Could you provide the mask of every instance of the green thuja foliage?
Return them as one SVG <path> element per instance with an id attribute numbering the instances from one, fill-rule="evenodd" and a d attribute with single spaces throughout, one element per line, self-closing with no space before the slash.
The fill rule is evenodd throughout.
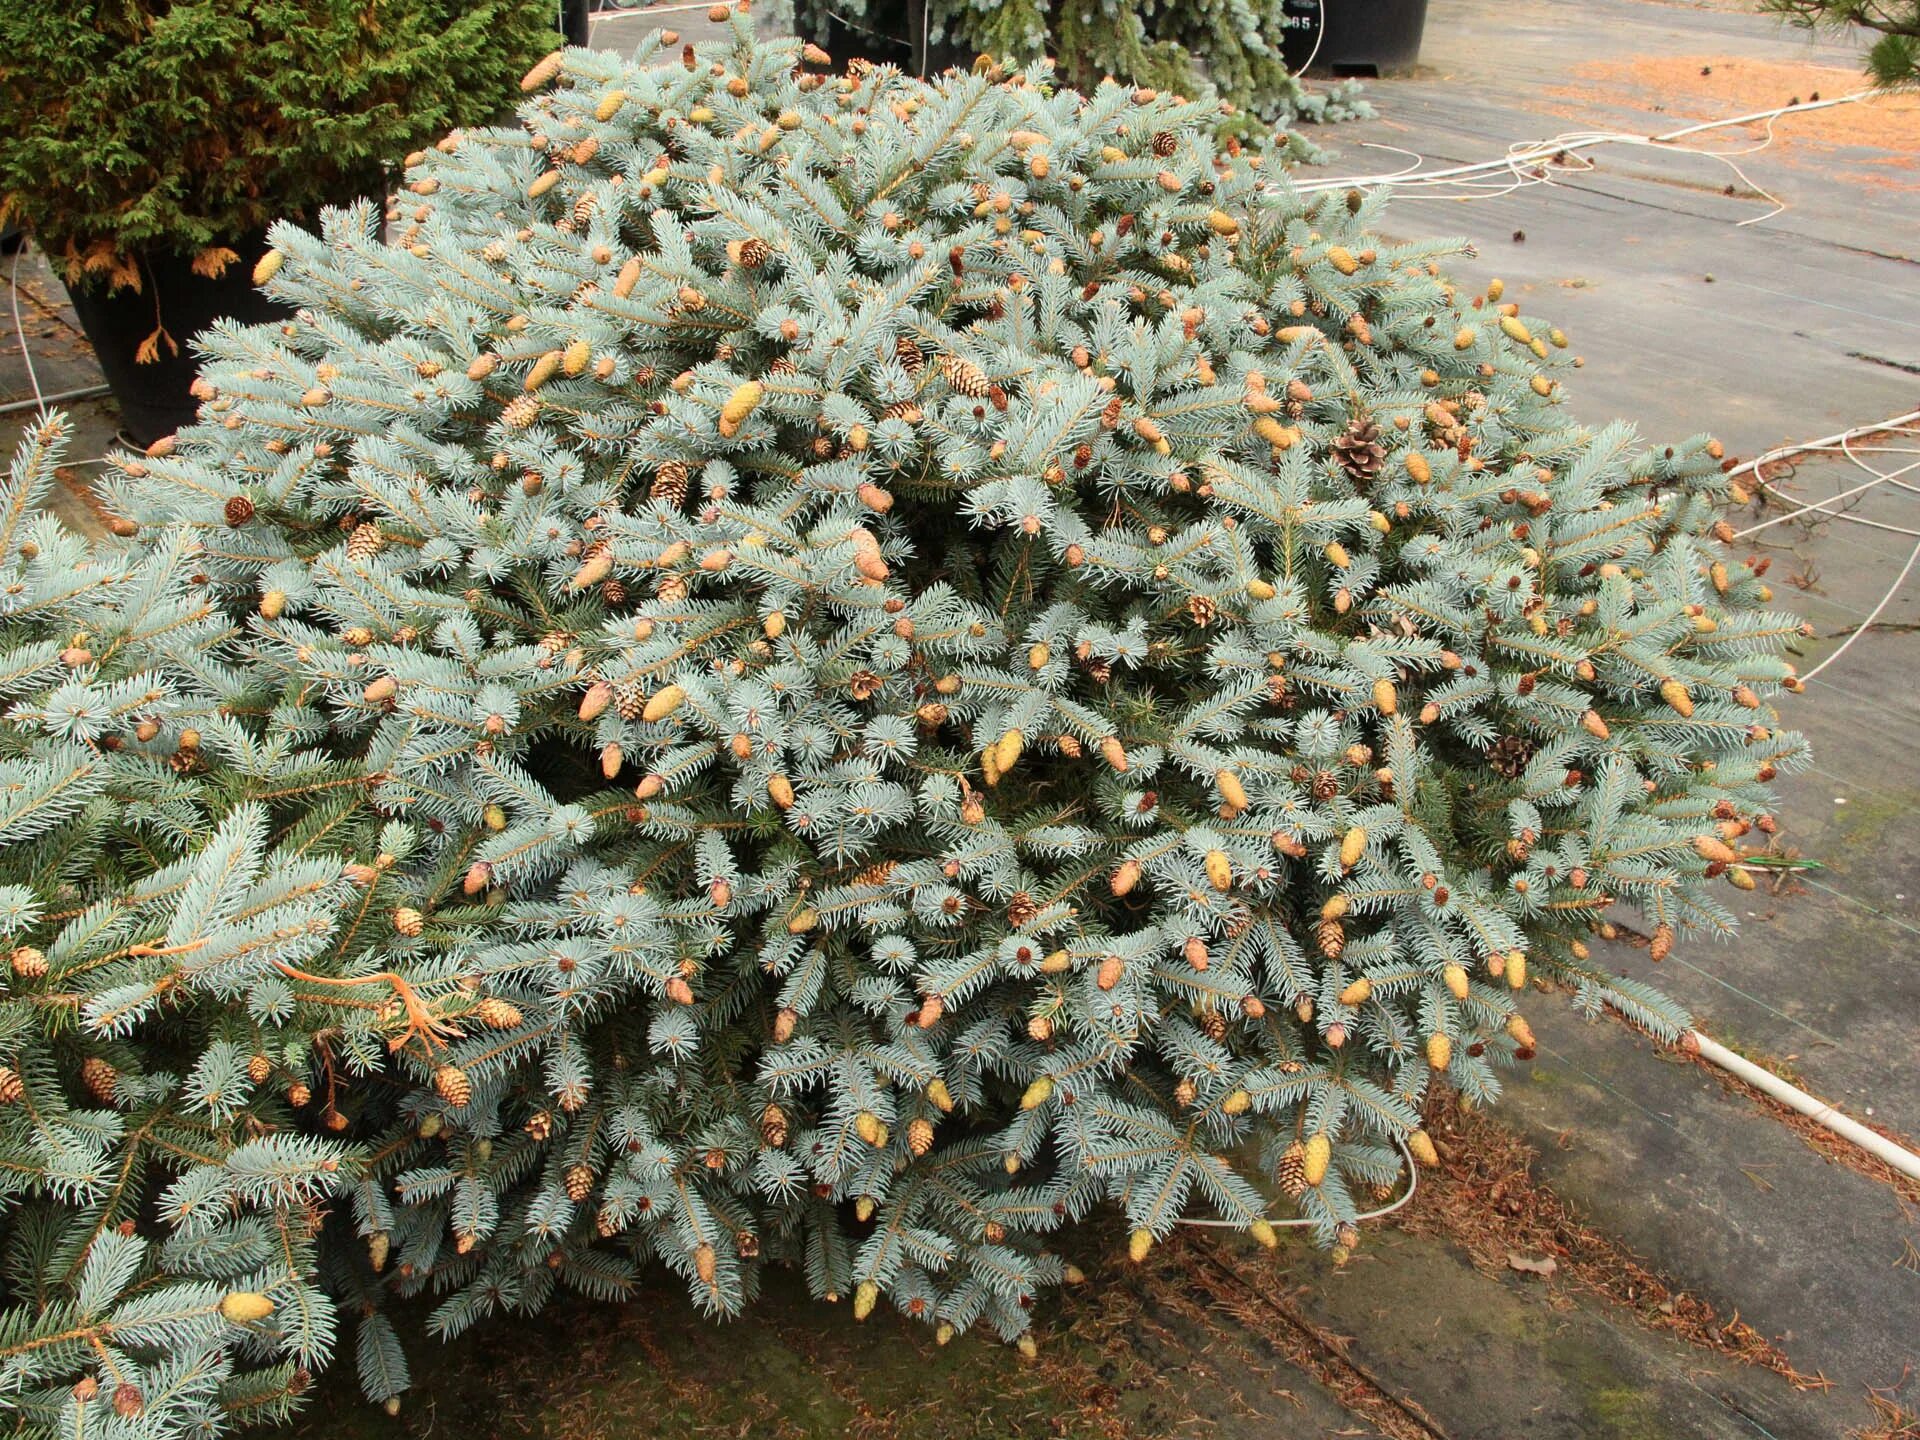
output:
<path id="1" fill-rule="evenodd" d="M 0 12 L 0 103 L 10 120 L 0 138 L 0 218 L 26 225 L 68 280 L 99 276 L 114 286 L 143 284 L 136 257 L 152 248 L 196 258 L 212 274 L 230 263 L 232 245 L 276 221 L 382 190 L 395 157 L 456 125 L 496 119 L 510 81 L 552 41 L 553 0 L 10 0 Z"/>
<path id="2" fill-rule="evenodd" d="M 320 236 L 282 225 L 260 277 L 296 318 L 207 336 L 201 423 L 118 467 L 103 498 L 138 534 L 86 561 L 46 523 L 7 544 L 7 760 L 26 796 L 0 816 L 13 962 L 1 1111 L 11 1292 L 0 1357 L 33 1424 L 134 1391 L 156 1436 L 284 1405 L 340 1326 L 375 1399 L 408 1384 L 387 1301 L 422 1296 L 438 1335 L 572 1291 L 616 1301 L 660 1263 L 713 1315 L 748 1306 L 768 1262 L 800 1268 L 814 1293 L 1024 1341 L 1039 1294 L 1068 1275 L 1049 1239 L 1076 1221 L 1127 1232 L 1138 1255 L 1187 1216 L 1223 1219 L 1270 1243 L 1283 1215 L 1332 1245 L 1429 1144 L 1418 1117 L 1437 1085 L 1486 1102 L 1530 1036 L 1516 1006 L 1541 981 L 1673 1035 L 1685 1019 L 1661 997 L 1590 962 L 1584 941 L 1615 905 L 1639 911 L 1663 952 L 1683 932 L 1728 932 L 1729 838 L 1770 804 L 1766 781 L 1805 752 L 1771 710 L 1798 625 L 1726 546 L 1719 447 L 1701 437 L 1663 450 L 1565 417 L 1559 331 L 1440 273 L 1451 245 L 1377 238 L 1377 197 L 1303 194 L 1255 157 L 1217 155 L 1200 105 L 1117 84 L 1057 90 L 1045 69 L 940 79 L 812 74 L 736 18 L 730 38 L 661 65 L 572 50 L 536 67 L 518 126 L 460 131 L 411 167 L 387 237 L 370 206 L 333 213 Z"/>

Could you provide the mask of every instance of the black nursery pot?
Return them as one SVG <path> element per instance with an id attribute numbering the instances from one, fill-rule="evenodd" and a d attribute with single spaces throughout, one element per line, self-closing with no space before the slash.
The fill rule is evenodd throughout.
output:
<path id="1" fill-rule="evenodd" d="M 929 43 L 924 29 L 928 11 L 922 0 L 870 0 L 865 17 L 855 25 L 830 14 L 822 26 L 805 26 L 802 37 L 823 47 L 840 67 L 855 58 L 896 66 L 907 74 L 932 76 L 954 67 L 965 69 L 973 60 L 972 54 L 950 42 Z"/>
<path id="2" fill-rule="evenodd" d="M 1375 76 L 1410 70 L 1417 63 L 1427 10 L 1427 0 L 1283 0 L 1282 54 L 1288 70 L 1298 73 L 1307 68 L 1310 56 L 1313 72 L 1337 76 Z"/>
<path id="3" fill-rule="evenodd" d="M 228 244 L 241 258 L 215 280 L 193 273 L 190 256 L 154 251 L 140 256 L 141 289 L 109 291 L 105 285 L 81 283 L 67 287 L 74 309 L 103 370 L 129 436 L 144 446 L 193 422 L 198 406 L 189 389 L 200 365 L 189 341 L 221 318 L 251 324 L 290 319 L 292 309 L 271 300 L 254 287 L 251 272 L 268 245 L 263 231 Z M 135 354 L 159 325 L 179 348 L 160 343 L 158 359 L 140 364 Z"/>

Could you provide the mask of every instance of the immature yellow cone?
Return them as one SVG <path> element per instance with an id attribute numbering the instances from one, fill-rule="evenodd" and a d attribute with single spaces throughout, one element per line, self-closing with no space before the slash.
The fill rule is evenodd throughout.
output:
<path id="1" fill-rule="evenodd" d="M 628 98 L 625 90 L 617 88 L 606 92 L 595 109 L 595 119 L 603 123 L 612 119 Z"/>
<path id="2" fill-rule="evenodd" d="M 1312 1136 L 1305 1143 L 1302 1159 L 1304 1180 L 1308 1186 L 1317 1186 L 1325 1179 L 1331 1158 L 1331 1141 L 1327 1135 L 1320 1133 Z"/>
<path id="3" fill-rule="evenodd" d="M 1024 743 L 1022 732 L 1017 727 L 1006 731 L 995 745 L 995 761 L 998 769 L 1003 773 L 1010 771 L 1021 755 Z"/>
<path id="4" fill-rule="evenodd" d="M 614 688 L 609 682 L 597 681 L 590 686 L 583 696 L 579 706 L 578 716 L 584 722 L 590 722 L 596 719 L 607 710 L 614 700 Z"/>
<path id="5" fill-rule="evenodd" d="M 277 249 L 269 249 L 261 256 L 253 271 L 253 283 L 257 286 L 265 285 L 280 269 L 284 261 L 284 254 Z"/>
<path id="6" fill-rule="evenodd" d="M 397 690 L 397 681 L 391 676 L 381 676 L 363 688 L 363 697 L 368 703 L 377 704 L 383 703 L 394 696 Z"/>
<path id="7" fill-rule="evenodd" d="M 630 258 L 623 265 L 615 280 L 613 292 L 616 297 L 624 299 L 630 297 L 642 274 L 642 267 L 638 258 Z"/>
<path id="8" fill-rule="evenodd" d="M 1514 316 L 1503 316 L 1500 321 L 1500 328 L 1509 338 L 1522 345 L 1530 344 L 1533 338 L 1529 329 Z"/>
<path id="9" fill-rule="evenodd" d="M 260 601 L 258 609 L 261 617 L 269 621 L 278 619 L 284 612 L 288 597 L 284 591 L 274 589 L 266 591 Z"/>
<path id="10" fill-rule="evenodd" d="M 1589 709 L 1582 715 L 1581 722 L 1583 728 L 1596 738 L 1603 740 L 1610 738 L 1610 730 L 1603 718 L 1595 710 Z"/>
<path id="11" fill-rule="evenodd" d="M 1248 596 L 1257 601 L 1264 601 L 1274 599 L 1278 591 L 1271 583 L 1263 579 L 1256 578 L 1247 582 L 1246 589 Z"/>
<path id="12" fill-rule="evenodd" d="M 1342 869 L 1351 869 L 1364 855 L 1367 845 L 1368 837 L 1364 827 L 1354 826 L 1345 832 L 1340 845 L 1339 857 Z"/>
<path id="13" fill-rule="evenodd" d="M 1395 714 L 1397 709 L 1397 693 L 1393 680 L 1382 678 L 1374 681 L 1372 689 L 1374 704 L 1382 715 L 1391 716 Z"/>
<path id="14" fill-rule="evenodd" d="M 874 1281 L 861 1281 L 856 1288 L 853 1306 L 853 1313 L 856 1321 L 862 1321 L 869 1317 L 876 1306 L 879 1295 L 879 1287 Z"/>
<path id="15" fill-rule="evenodd" d="M 928 1101 L 943 1113 L 950 1113 L 954 1108 L 955 1103 L 947 1085 L 943 1079 L 935 1079 L 925 1088 Z"/>
<path id="16" fill-rule="evenodd" d="M 881 1148 L 887 1141 L 887 1128 L 878 1116 L 868 1111 L 861 1111 L 856 1115 L 855 1126 L 856 1132 L 863 1141 L 874 1148 Z"/>
<path id="17" fill-rule="evenodd" d="M 1023 1111 L 1038 1108 L 1053 1094 L 1054 1082 L 1050 1077 L 1041 1076 L 1030 1083 L 1023 1093 L 1019 1106 Z"/>
<path id="18" fill-rule="evenodd" d="M 228 1322 L 237 1325 L 251 1324 L 263 1320 L 273 1313 L 276 1304 L 268 1295 L 259 1292 L 235 1291 L 224 1296 L 219 1304 L 220 1313 Z"/>
<path id="19" fill-rule="evenodd" d="M 1351 905 L 1349 896 L 1343 893 L 1337 893 L 1326 900 L 1321 907 L 1320 914 L 1321 921 L 1337 921 L 1349 913 Z"/>
<path id="20" fill-rule="evenodd" d="M 576 572 L 569 580 L 566 589 L 576 593 L 602 581 L 611 573 L 614 561 L 610 550 L 602 549 L 588 556 Z"/>
<path id="21" fill-rule="evenodd" d="M 1250 802 L 1247 793 L 1238 776 L 1230 770 L 1223 768 L 1215 772 L 1215 782 L 1220 794 L 1226 805 L 1236 812 L 1243 811 L 1249 807 Z"/>
<path id="22" fill-rule="evenodd" d="M 520 84 L 523 91 L 531 92 L 544 86 L 559 74 L 564 58 L 563 52 L 556 50 L 537 62 L 522 78 Z"/>
<path id="23" fill-rule="evenodd" d="M 819 918 L 818 912 L 810 906 L 802 909 L 789 918 L 786 927 L 790 934 L 804 934 L 818 926 Z"/>
<path id="24" fill-rule="evenodd" d="M 1516 1013 L 1508 1018 L 1506 1028 L 1507 1032 L 1522 1049 L 1535 1049 L 1535 1037 L 1524 1017 Z"/>
<path id="25" fill-rule="evenodd" d="M 644 705 L 641 718 L 647 722 L 656 722 L 669 716 L 679 709 L 686 699 L 686 691 L 677 684 L 669 684 L 653 694 Z"/>
<path id="26" fill-rule="evenodd" d="M 1372 995 L 1372 985 L 1370 979 L 1364 976 L 1356 979 L 1341 991 L 1338 998 L 1341 1004 L 1351 1006 L 1357 1006 L 1363 1003 Z"/>
<path id="27" fill-rule="evenodd" d="M 717 1257 L 714 1247 L 709 1243 L 703 1242 L 694 1250 L 695 1270 L 702 1282 L 710 1286 L 714 1284 L 717 1273 Z"/>
<path id="28" fill-rule="evenodd" d="M 578 376 L 584 372 L 591 359 L 591 346 L 585 338 L 578 338 L 568 344 L 562 353 L 561 366 L 563 373 L 570 377 Z"/>
<path id="29" fill-rule="evenodd" d="M 1511 989 L 1517 990 L 1525 988 L 1527 973 L 1527 958 L 1523 952 L 1515 950 L 1508 953 L 1505 969 L 1505 976 Z"/>
<path id="30" fill-rule="evenodd" d="M 1675 678 L 1663 681 L 1659 688 L 1659 694 L 1668 706 L 1683 717 L 1690 717 L 1693 713 L 1694 705 L 1686 686 Z"/>
<path id="31" fill-rule="evenodd" d="M 755 408 L 760 404 L 764 394 L 763 388 L 758 381 L 748 381 L 736 387 L 723 407 L 719 419 L 719 433 L 724 438 L 733 438 Z"/>
<path id="32" fill-rule="evenodd" d="M 1203 863 L 1208 880 L 1217 891 L 1228 891 L 1232 885 L 1232 868 L 1228 856 L 1218 848 L 1206 852 Z"/>
<path id="33" fill-rule="evenodd" d="M 1460 965 L 1451 963 L 1443 967 L 1442 975 L 1443 983 L 1456 1000 L 1466 1000 L 1469 989 L 1469 978 L 1465 969 Z"/>
<path id="34" fill-rule="evenodd" d="M 1417 451 L 1410 450 L 1404 453 L 1403 464 L 1411 480 L 1416 484 L 1425 485 L 1431 481 L 1431 467 L 1426 457 Z"/>
<path id="35" fill-rule="evenodd" d="M 1030 669 L 1038 671 L 1045 668 L 1050 661 L 1052 652 L 1049 646 L 1044 643 L 1036 643 L 1029 648 L 1027 659 Z"/>
<path id="36" fill-rule="evenodd" d="M 768 794 L 776 807 L 784 811 L 791 808 L 795 801 L 795 793 L 791 781 L 783 774 L 777 773 L 769 777 L 767 784 Z"/>
<path id="37" fill-rule="evenodd" d="M 1359 262 L 1353 254 L 1342 246 L 1334 245 L 1328 249 L 1326 258 L 1341 275 L 1349 276 L 1354 275 L 1359 267 Z"/>
<path id="38" fill-rule="evenodd" d="M 1116 869 L 1110 883 L 1111 892 L 1117 897 L 1124 896 L 1133 890 L 1141 877 L 1142 867 L 1137 860 L 1130 859 L 1122 862 Z"/>
<path id="39" fill-rule="evenodd" d="M 1229 213 L 1216 209 L 1210 212 L 1208 218 L 1209 225 L 1215 234 L 1225 237 L 1236 236 L 1240 227 L 1237 219 Z"/>
<path id="40" fill-rule="evenodd" d="M 1152 1231 L 1142 1228 L 1131 1232 L 1129 1239 L 1129 1257 L 1135 1264 L 1144 1261 L 1154 1243 Z"/>
<path id="41" fill-rule="evenodd" d="M 1729 868 L 1726 872 L 1726 878 L 1733 887 L 1740 890 L 1750 892 L 1757 888 L 1757 883 L 1753 876 L 1747 869 L 1737 866 Z"/>
<path id="42" fill-rule="evenodd" d="M 1129 767 L 1128 759 L 1122 743 L 1114 736 L 1106 736 L 1098 744 L 1102 756 L 1116 773 L 1125 773 Z"/>
<path id="43" fill-rule="evenodd" d="M 1324 553 L 1330 564 L 1339 569 L 1347 569 L 1351 563 L 1350 556 L 1344 546 L 1338 541 L 1331 541 L 1324 548 Z"/>
<path id="44" fill-rule="evenodd" d="M 562 363 L 563 353 L 557 349 L 545 353 L 538 359 L 523 381 L 523 390 L 528 393 L 536 391 L 557 373 Z"/>
<path id="45" fill-rule="evenodd" d="M 1408 1149 L 1416 1161 L 1425 1166 L 1431 1167 L 1439 1165 L 1439 1157 L 1435 1146 L 1430 1136 L 1423 1129 L 1416 1129 L 1407 1136 Z"/>
<path id="46" fill-rule="evenodd" d="M 1707 861 L 1733 865 L 1738 859 L 1737 853 L 1729 846 L 1715 836 L 1701 835 L 1694 838 L 1693 846 L 1698 854 Z"/>
<path id="47" fill-rule="evenodd" d="M 1450 1064 L 1452 1052 L 1452 1042 L 1450 1036 L 1437 1032 L 1427 1038 L 1425 1049 L 1429 1065 L 1436 1071 L 1444 1071 Z"/>
<path id="48" fill-rule="evenodd" d="M 1221 1103 L 1222 1112 L 1229 1115 L 1237 1115 L 1245 1113 L 1251 1108 L 1252 1098 L 1248 1091 L 1236 1088 L 1225 1097 Z"/>

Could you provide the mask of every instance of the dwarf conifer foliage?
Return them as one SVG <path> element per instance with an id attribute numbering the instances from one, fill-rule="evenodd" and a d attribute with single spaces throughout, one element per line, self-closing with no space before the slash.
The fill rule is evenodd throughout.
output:
<path id="1" fill-rule="evenodd" d="M 46 1426 L 74 1406 L 116 1411 L 157 1436 L 284 1408 L 343 1328 L 371 1396 L 397 1396 L 408 1373 L 383 1301 L 425 1295 L 440 1334 L 574 1290 L 617 1300 L 657 1261 L 715 1315 L 748 1305 L 768 1260 L 800 1267 L 815 1293 L 1022 1340 L 1037 1295 L 1069 1274 L 1048 1238 L 1096 1213 L 1143 1251 L 1186 1215 L 1221 1217 L 1272 1243 L 1270 1216 L 1298 1215 L 1330 1244 L 1430 1145 L 1418 1124 L 1436 1084 L 1487 1101 L 1530 1035 L 1516 1007 L 1534 977 L 1671 1034 L 1682 1018 L 1656 994 L 1590 963 L 1583 940 L 1615 903 L 1641 911 L 1661 954 L 1682 931 L 1725 932 L 1729 844 L 1803 745 L 1772 713 L 1797 625 L 1726 546 L 1719 446 L 1703 438 L 1655 451 L 1564 418 L 1558 330 L 1438 273 L 1448 246 L 1374 239 L 1374 197 L 1299 195 L 1284 174 L 1212 149 L 1205 108 L 1144 89 L 1055 90 L 1045 70 L 911 80 L 883 67 L 840 77 L 737 17 L 731 39 L 653 64 L 570 50 L 536 67 L 518 127 L 461 131 L 413 161 L 386 239 L 368 207 L 335 213 L 320 236 L 281 226 L 260 278 L 298 318 L 210 337 L 200 424 L 120 466 L 104 497 L 132 537 L 89 558 L 29 509 L 51 457 L 26 453 L 6 494 L 4 916 L 13 950 L 0 1107 L 11 1294 L 0 1337 L 7 1401 Z"/>

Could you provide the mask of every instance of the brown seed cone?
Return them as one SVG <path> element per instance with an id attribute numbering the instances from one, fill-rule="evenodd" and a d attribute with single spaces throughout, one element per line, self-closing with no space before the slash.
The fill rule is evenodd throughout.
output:
<path id="1" fill-rule="evenodd" d="M 1276 1168 L 1276 1183 L 1283 1193 L 1292 1198 L 1297 1198 L 1304 1193 L 1307 1186 L 1305 1146 L 1297 1139 L 1284 1152 Z"/>
<path id="2" fill-rule="evenodd" d="M 664 500 L 676 508 L 683 505 L 687 494 L 690 475 L 689 468 L 683 461 L 668 461 L 659 467 L 649 489 L 649 497 Z"/>
<path id="3" fill-rule="evenodd" d="M 740 266 L 747 269 L 757 269 L 763 266 L 773 255 L 772 247 L 758 237 L 749 237 L 741 242 L 738 253 Z"/>
<path id="4" fill-rule="evenodd" d="M 471 1082 L 466 1072 L 457 1066 L 447 1064 L 439 1067 L 434 1073 L 432 1082 L 435 1090 L 448 1104 L 457 1108 L 468 1104 L 472 1095 Z"/>
<path id="5" fill-rule="evenodd" d="M 614 684 L 614 704 L 621 718 L 627 720 L 638 720 L 643 712 L 648 698 L 644 689 L 638 682 L 624 681 Z"/>
<path id="6" fill-rule="evenodd" d="M 569 1199 L 575 1203 L 583 1201 L 592 1192 L 595 1182 L 595 1177 L 592 1167 L 583 1163 L 576 1163 L 567 1167 L 564 1173 L 564 1186 Z"/>
<path id="7" fill-rule="evenodd" d="M 540 412 L 540 402 L 535 396 L 523 394 L 515 397 L 502 409 L 501 418 L 503 424 L 514 429 L 521 429 L 531 425 Z"/>
<path id="8" fill-rule="evenodd" d="M 935 1136 L 934 1128 L 930 1121 L 923 1117 L 917 1117 L 908 1124 L 908 1142 L 911 1153 L 916 1156 L 923 1156 L 931 1150 Z"/>
<path id="9" fill-rule="evenodd" d="M 48 972 L 49 966 L 45 954 L 35 946 L 21 946 L 12 953 L 10 964 L 15 975 L 22 979 L 35 979 L 44 978 Z"/>
<path id="10" fill-rule="evenodd" d="M 376 523 L 362 522 L 354 527 L 349 536 L 345 552 L 350 559 L 366 559 L 380 552 L 386 546 L 386 540 Z"/>
<path id="11" fill-rule="evenodd" d="M 1321 770 L 1312 775 L 1310 786 L 1310 793 L 1315 800 L 1322 801 L 1330 800 L 1340 793 L 1341 786 L 1337 775 L 1333 771 Z"/>
<path id="12" fill-rule="evenodd" d="M 1315 928 L 1316 942 L 1322 954 L 1330 960 L 1338 960 L 1344 950 L 1345 939 L 1343 926 L 1336 918 L 1317 921 Z"/>
<path id="13" fill-rule="evenodd" d="M 551 1137 L 553 1129 L 553 1117 L 550 1111 L 542 1110 L 534 1113 L 525 1123 L 524 1131 L 537 1142 L 543 1142 Z"/>
<path id="14" fill-rule="evenodd" d="M 1210 1040 L 1217 1042 L 1225 1040 L 1229 1026 L 1228 1018 L 1219 1011 L 1209 1009 L 1200 1016 L 1201 1028 Z"/>
<path id="15" fill-rule="evenodd" d="M 917 342 L 910 336 L 903 335 L 896 338 L 895 345 L 895 355 L 902 367 L 911 375 L 916 377 L 920 375 L 924 368 L 924 352 Z"/>
<path id="16" fill-rule="evenodd" d="M 1366 416 L 1356 416 L 1342 434 L 1335 437 L 1332 447 L 1335 458 L 1355 485 L 1366 486 L 1376 479 L 1384 461 L 1386 452 L 1377 426 Z"/>
<path id="17" fill-rule="evenodd" d="M 82 1083 L 93 1099 L 102 1104 L 112 1104 L 117 1086 L 118 1072 L 110 1063 L 98 1056 L 88 1056 L 81 1066 L 80 1076 Z"/>
<path id="18" fill-rule="evenodd" d="M 991 388 L 991 383 L 983 371 L 974 363 L 956 354 L 946 353 L 940 357 L 940 371 L 954 391 L 969 398 L 987 399 Z"/>
<path id="19" fill-rule="evenodd" d="M 1162 131 L 1154 134 L 1151 141 L 1152 152 L 1157 158 L 1170 158 L 1178 148 L 1178 139 L 1172 132 Z"/>
<path id="20" fill-rule="evenodd" d="M 1500 737 L 1488 754 L 1488 764 L 1497 773 L 1509 779 L 1516 779 L 1523 773 L 1533 757 L 1535 746 L 1523 737 L 1509 735 Z"/>
<path id="21" fill-rule="evenodd" d="M 230 527 L 237 528 L 246 524 L 252 519 L 255 513 L 255 506 L 253 501 L 245 495 L 234 495 L 227 499 L 224 506 L 225 523 Z"/>
<path id="22" fill-rule="evenodd" d="M 518 1007 L 507 1001 L 496 997 L 487 997 L 477 1004 L 474 1011 L 475 1018 L 488 1028 L 502 1030 L 515 1028 L 523 1023 L 524 1015 Z"/>
<path id="23" fill-rule="evenodd" d="M 265 1054 L 254 1054 L 248 1061 L 247 1072 L 250 1082 L 257 1085 L 263 1083 L 270 1078 L 272 1071 L 271 1062 Z"/>
<path id="24" fill-rule="evenodd" d="M 23 1083 L 19 1075 L 9 1067 L 0 1066 L 0 1104 L 14 1104 L 22 1098 L 24 1091 Z"/>
<path id="25" fill-rule="evenodd" d="M 776 1149 L 783 1148 L 789 1139 L 790 1131 L 788 1117 L 779 1105 L 769 1103 L 763 1111 L 760 1121 L 761 1138 L 766 1146 Z"/>

